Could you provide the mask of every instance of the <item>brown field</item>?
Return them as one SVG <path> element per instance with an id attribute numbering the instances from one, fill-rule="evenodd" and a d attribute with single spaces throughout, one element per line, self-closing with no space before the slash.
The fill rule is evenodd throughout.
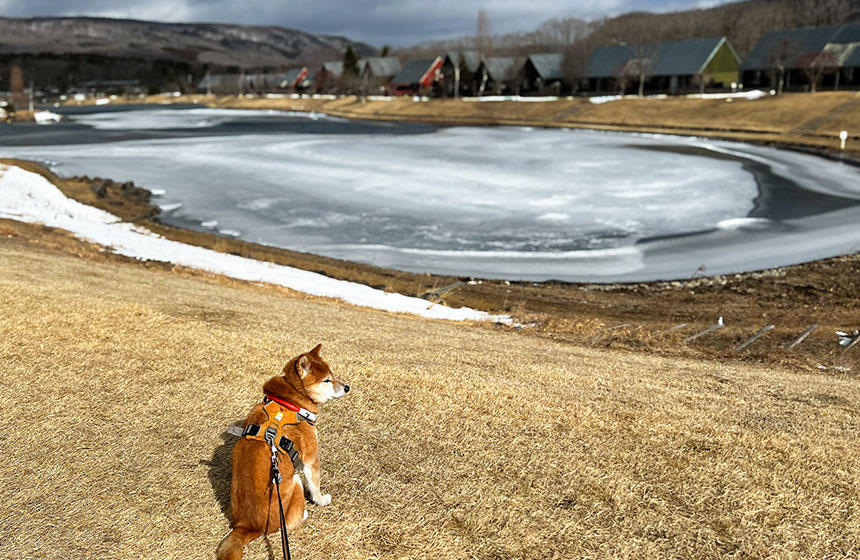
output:
<path id="1" fill-rule="evenodd" d="M 223 432 L 260 398 L 260 385 L 290 357 L 323 341 L 325 356 L 354 388 L 346 398 L 326 406 L 320 421 L 324 489 L 334 495 L 331 507 L 312 508 L 305 526 L 291 535 L 295 558 L 848 558 L 860 555 L 860 467 L 857 456 L 860 386 L 856 377 L 800 373 L 778 367 L 666 357 L 557 342 L 490 325 L 462 325 L 394 315 L 163 266 L 141 266 L 54 232 L 3 222 L 0 240 L 0 420 L 4 515 L 0 516 L 0 558 L 208 558 L 228 527 L 229 455 L 232 439 Z M 247 558 L 278 557 L 277 540 L 249 545 Z"/>

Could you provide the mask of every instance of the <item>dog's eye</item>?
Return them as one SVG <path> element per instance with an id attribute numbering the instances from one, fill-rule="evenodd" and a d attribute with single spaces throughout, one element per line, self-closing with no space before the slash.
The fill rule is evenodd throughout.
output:
<path id="1" fill-rule="evenodd" d="M 329 383 L 331 383 L 331 379 L 325 379 L 324 382 Z"/>

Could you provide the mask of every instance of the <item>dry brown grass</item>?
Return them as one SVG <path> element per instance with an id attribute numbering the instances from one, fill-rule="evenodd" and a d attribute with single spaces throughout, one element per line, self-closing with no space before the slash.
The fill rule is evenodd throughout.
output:
<path id="1" fill-rule="evenodd" d="M 666 358 L 557 343 L 494 327 L 448 324 L 366 310 L 213 277 L 140 267 L 116 259 L 96 263 L 4 236 L 0 238 L 0 463 L 3 481 L 0 487 L 0 558 L 209 558 L 227 526 L 230 439 L 223 432 L 260 398 L 260 386 L 286 359 L 323 341 L 325 357 L 355 388 L 344 400 L 326 406 L 319 422 L 324 487 L 335 499 L 329 508 L 312 508 L 306 525 L 291 538 L 295 558 L 842 558 L 860 555 L 860 466 L 857 459 L 860 389 L 858 379 L 799 374 L 780 369 Z M 270 555 L 262 538 L 247 548 L 249 559 Z"/>
<path id="2" fill-rule="evenodd" d="M 9 114 L 8 119 L 11 122 L 35 122 L 35 111 L 21 109 L 21 110 L 14 111 Z"/>

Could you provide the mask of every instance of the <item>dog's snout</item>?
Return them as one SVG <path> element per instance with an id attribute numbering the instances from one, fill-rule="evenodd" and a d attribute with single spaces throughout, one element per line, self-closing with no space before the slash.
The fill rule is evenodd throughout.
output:
<path id="1" fill-rule="evenodd" d="M 345 384 L 344 387 L 344 393 L 348 393 L 350 390 L 350 386 Z"/>

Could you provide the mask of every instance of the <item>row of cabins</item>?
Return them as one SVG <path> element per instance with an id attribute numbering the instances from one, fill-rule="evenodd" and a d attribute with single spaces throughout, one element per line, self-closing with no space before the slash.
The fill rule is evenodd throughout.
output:
<path id="1" fill-rule="evenodd" d="M 310 91 L 324 92 L 337 87 L 342 79 L 344 66 L 342 61 L 323 62 L 320 67 L 312 71 L 307 67 L 293 68 L 284 74 L 278 73 L 257 74 L 247 73 L 217 74 L 208 74 L 197 84 L 197 90 L 202 93 L 224 94 L 280 92 L 291 91 L 301 92 Z M 370 57 L 358 60 L 358 80 L 388 83 L 403 68 L 398 57 Z"/>
<path id="2" fill-rule="evenodd" d="M 823 87 L 848 88 L 860 85 L 860 23 L 839 26 L 795 29 L 768 33 L 742 62 L 726 37 L 708 38 L 640 45 L 615 45 L 595 48 L 584 67 L 576 69 L 558 53 L 534 54 L 524 57 L 482 57 L 475 51 L 452 51 L 439 56 L 408 61 L 403 65 L 397 57 L 371 57 L 359 60 L 358 74 L 345 89 L 366 93 L 411 94 L 426 93 L 438 96 L 505 94 L 560 94 L 576 90 L 594 94 L 638 91 L 675 93 L 744 87 L 784 89 L 804 89 L 809 87 L 812 65 L 827 66 L 820 69 Z M 286 91 L 325 93 L 344 89 L 343 61 L 331 61 L 313 69 L 303 67 L 281 74 L 206 76 L 198 89 L 215 93 Z M 571 84 L 571 76 L 577 76 L 575 84 Z"/>
<path id="3" fill-rule="evenodd" d="M 860 82 L 860 23 L 838 26 L 795 29 L 768 33 L 753 49 L 740 66 L 741 78 L 744 84 L 751 87 L 764 87 L 794 89 L 808 85 L 808 71 L 811 65 L 821 65 L 828 70 L 822 77 L 822 86 L 835 88 L 857 86 Z"/>

